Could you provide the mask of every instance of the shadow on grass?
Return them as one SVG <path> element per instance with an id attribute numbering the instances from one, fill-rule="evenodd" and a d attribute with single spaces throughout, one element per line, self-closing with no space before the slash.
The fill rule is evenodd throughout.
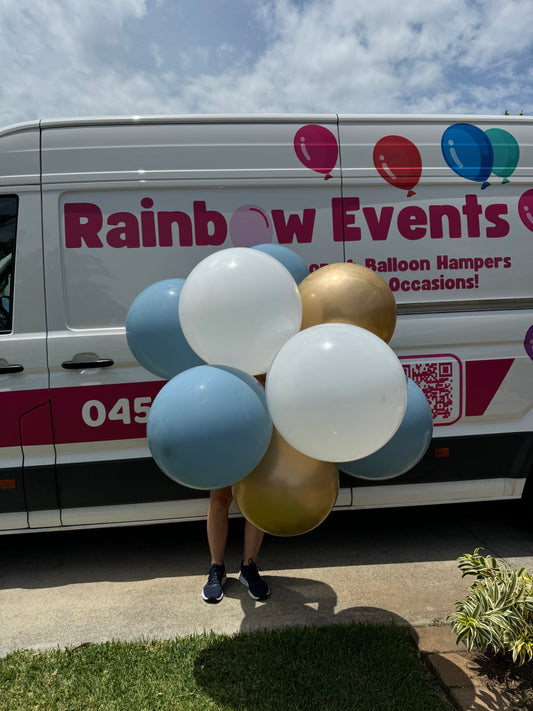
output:
<path id="1" fill-rule="evenodd" d="M 195 662 L 195 678 L 202 690 L 214 701 L 233 711 L 284 711 L 316 709 L 370 711 L 449 711 L 452 707 L 437 678 L 428 668 L 418 651 L 416 630 L 403 618 L 388 610 L 374 607 L 354 607 L 335 612 L 338 597 L 332 587 L 323 582 L 305 578 L 267 576 L 275 593 L 266 602 L 256 602 L 242 595 L 242 586 L 229 579 L 225 591 L 228 597 L 240 595 L 244 614 L 240 634 L 215 639 Z M 457 667 L 454 675 L 464 690 L 463 695 L 473 704 L 476 692 L 467 676 Z"/>
<path id="2" fill-rule="evenodd" d="M 251 633 L 239 633 L 230 637 L 215 638 L 196 660 L 194 674 L 197 684 L 214 702 L 234 711 L 292 711 L 335 710 L 374 711 L 450 711 L 453 707 L 434 677 L 420 658 L 407 628 L 393 624 L 381 625 L 373 623 L 340 623 L 326 626 L 297 627 Z"/>

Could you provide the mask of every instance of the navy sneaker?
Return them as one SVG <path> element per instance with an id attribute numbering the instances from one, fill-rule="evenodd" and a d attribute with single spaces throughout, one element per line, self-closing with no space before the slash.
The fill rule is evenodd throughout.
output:
<path id="1" fill-rule="evenodd" d="M 202 594 L 203 600 L 208 603 L 215 604 L 221 601 L 224 598 L 223 587 L 227 580 L 225 566 L 214 563 L 210 565 L 208 580 L 203 589 Z"/>
<path id="2" fill-rule="evenodd" d="M 255 600 L 262 600 L 270 595 L 270 590 L 268 585 L 260 576 L 256 565 L 251 558 L 246 566 L 243 561 L 241 564 L 240 572 L 238 580 L 248 588 L 248 593 L 251 598 Z"/>

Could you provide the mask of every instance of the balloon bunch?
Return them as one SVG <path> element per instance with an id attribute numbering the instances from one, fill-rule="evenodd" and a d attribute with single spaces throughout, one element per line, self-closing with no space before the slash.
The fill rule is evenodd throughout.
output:
<path id="1" fill-rule="evenodd" d="M 169 379 L 153 402 L 147 425 L 148 444 L 156 463 L 170 478 L 191 488 L 208 489 L 232 486 L 234 498 L 243 515 L 263 531 L 282 536 L 299 535 L 321 524 L 334 506 L 339 490 L 339 466 L 351 475 L 377 479 L 398 476 L 418 462 L 429 445 L 432 430 L 430 406 L 419 388 L 406 378 L 400 361 L 388 344 L 397 321 L 394 297 L 385 281 L 373 271 L 353 263 L 331 264 L 308 275 L 304 262 L 289 249 L 278 245 L 259 245 L 252 248 L 232 248 L 213 253 L 197 265 L 185 280 L 169 280 L 152 285 L 138 296 L 130 308 L 126 323 L 127 340 L 135 357 L 150 371 Z"/>

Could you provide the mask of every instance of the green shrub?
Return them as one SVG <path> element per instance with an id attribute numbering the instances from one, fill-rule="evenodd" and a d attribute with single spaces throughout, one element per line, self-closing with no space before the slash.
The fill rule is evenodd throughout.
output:
<path id="1" fill-rule="evenodd" d="M 533 584 L 531 576 L 525 568 L 518 570 L 508 568 L 504 563 L 491 556 L 484 557 L 479 554 L 480 547 L 471 554 L 466 554 L 458 558 L 458 566 L 464 576 L 475 576 L 475 580 L 469 589 L 466 599 L 455 602 L 456 610 L 449 618 L 458 643 L 462 640 L 469 651 L 475 648 L 481 651 L 490 650 L 496 653 L 511 653 L 513 661 L 519 665 L 533 659 Z"/>

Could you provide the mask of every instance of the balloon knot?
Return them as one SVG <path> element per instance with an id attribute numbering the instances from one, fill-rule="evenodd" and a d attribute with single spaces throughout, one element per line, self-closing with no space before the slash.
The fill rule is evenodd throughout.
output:
<path id="1" fill-rule="evenodd" d="M 324 179 L 325 180 L 331 179 L 332 177 L 332 175 L 331 174 L 327 174 Z"/>
<path id="2" fill-rule="evenodd" d="M 483 190 L 490 186 L 490 183 L 487 181 L 482 184 L 481 189 Z"/>
<path id="3" fill-rule="evenodd" d="M 410 196 L 415 195 L 415 191 L 413 190 L 409 190 L 407 193 L 407 197 L 412 197 Z"/>
<path id="4" fill-rule="evenodd" d="M 505 178 L 502 180 L 502 184 L 506 184 L 510 182 L 509 179 Z"/>

